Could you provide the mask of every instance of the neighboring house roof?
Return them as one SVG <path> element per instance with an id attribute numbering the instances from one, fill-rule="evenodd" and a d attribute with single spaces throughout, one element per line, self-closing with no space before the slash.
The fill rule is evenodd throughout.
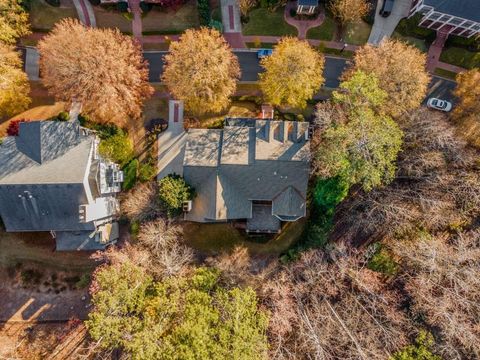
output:
<path id="1" fill-rule="evenodd" d="M 85 134 L 75 122 L 63 122 L 43 121 L 41 122 L 29 122 L 20 124 L 19 136 L 7 137 L 0 146 L 0 213 L 8 231 L 38 231 L 61 230 L 71 231 L 96 229 L 93 222 L 83 223 L 79 222 L 79 205 L 88 203 L 91 193 L 84 188 L 88 185 L 88 178 L 94 138 Z"/>
<path id="2" fill-rule="evenodd" d="M 271 201 L 277 198 L 275 207 L 279 216 L 302 218 L 305 214 L 305 201 L 309 172 L 309 145 L 305 134 L 308 129 L 308 122 L 271 121 L 250 119 L 226 119 L 224 130 L 198 129 L 189 129 L 185 151 L 183 175 L 187 182 L 195 188 L 197 195 L 193 201 L 192 210 L 186 214 L 187 220 L 198 221 L 217 221 L 231 219 L 252 218 L 252 200 L 262 200 Z"/>
<path id="3" fill-rule="evenodd" d="M 443 13 L 448 14 L 466 19 L 472 20 L 476 22 L 480 22 L 480 0 L 424 0 L 424 5 L 431 6 L 437 11 Z"/>
<path id="4" fill-rule="evenodd" d="M 0 184 L 30 184 L 73 183 L 82 182 L 90 156 L 90 151 L 93 141 L 93 137 L 84 135 L 77 124 L 70 122 L 37 121 L 20 123 L 19 136 L 6 137 L 0 147 Z"/>
<path id="5" fill-rule="evenodd" d="M 297 3 L 298 6 L 318 6 L 318 0 L 298 0 Z"/>

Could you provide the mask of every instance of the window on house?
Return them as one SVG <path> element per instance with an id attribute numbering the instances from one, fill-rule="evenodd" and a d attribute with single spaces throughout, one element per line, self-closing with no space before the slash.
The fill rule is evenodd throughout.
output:
<path id="1" fill-rule="evenodd" d="M 464 20 L 459 18 L 451 18 L 449 22 L 450 23 L 456 25 L 460 25 Z"/>
<path id="2" fill-rule="evenodd" d="M 451 16 L 447 15 L 443 15 L 440 20 L 440 21 L 444 22 L 448 22 L 449 19 L 450 21 Z"/>
<path id="3" fill-rule="evenodd" d="M 435 13 L 435 12 L 431 14 L 427 17 L 430 19 L 434 19 L 433 20 L 440 18 L 441 14 L 439 13 Z"/>

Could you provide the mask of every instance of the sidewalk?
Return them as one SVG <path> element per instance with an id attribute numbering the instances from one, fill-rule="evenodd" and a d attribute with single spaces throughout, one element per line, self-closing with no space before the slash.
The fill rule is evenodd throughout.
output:
<path id="1" fill-rule="evenodd" d="M 140 0 L 128 0 L 130 11 L 131 11 L 133 15 L 132 26 L 132 33 L 134 37 L 140 41 L 142 40 L 142 34 L 143 28 L 141 15 L 142 13 L 140 6 Z"/>
<path id="2" fill-rule="evenodd" d="M 245 48 L 246 46 L 242 35 L 241 18 L 239 6 L 236 0 L 221 0 L 221 4 L 222 22 L 224 30 L 224 34 L 223 34 L 225 38 L 232 48 Z"/>

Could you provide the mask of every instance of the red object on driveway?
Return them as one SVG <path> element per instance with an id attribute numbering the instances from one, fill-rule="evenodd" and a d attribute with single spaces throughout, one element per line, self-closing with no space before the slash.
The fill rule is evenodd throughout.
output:
<path id="1" fill-rule="evenodd" d="M 230 30 L 234 30 L 234 12 L 233 5 L 229 5 L 228 7 L 229 13 L 229 22 Z"/>

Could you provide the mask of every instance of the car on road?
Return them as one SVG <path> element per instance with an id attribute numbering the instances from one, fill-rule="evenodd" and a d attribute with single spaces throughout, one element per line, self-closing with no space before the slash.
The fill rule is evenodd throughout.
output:
<path id="1" fill-rule="evenodd" d="M 271 49 L 259 49 L 257 53 L 257 57 L 260 59 L 264 58 L 265 57 L 270 56 L 273 52 L 273 50 Z"/>
<path id="2" fill-rule="evenodd" d="M 446 112 L 449 112 L 452 108 L 452 103 L 449 102 L 445 100 L 443 100 L 436 98 L 429 98 L 427 102 L 427 107 L 438 110 Z"/>
<path id="3" fill-rule="evenodd" d="M 394 0 L 384 0 L 383 3 L 383 5 L 380 10 L 379 14 L 383 17 L 388 17 L 393 9 L 394 4 Z"/>

